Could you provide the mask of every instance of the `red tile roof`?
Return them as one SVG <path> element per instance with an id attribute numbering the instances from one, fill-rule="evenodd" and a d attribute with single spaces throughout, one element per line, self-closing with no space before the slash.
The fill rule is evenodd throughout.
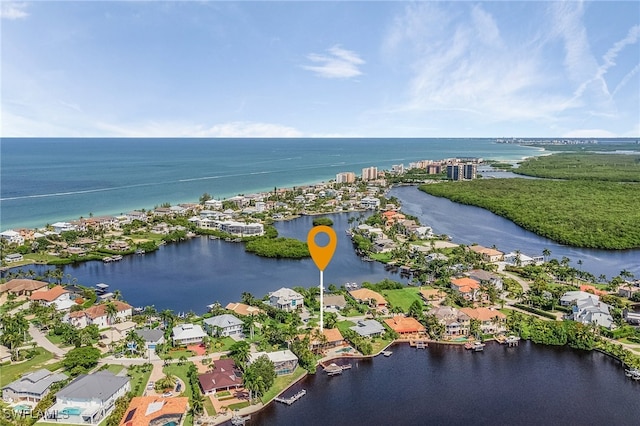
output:
<path id="1" fill-rule="evenodd" d="M 30 297 L 30 300 L 35 301 L 42 301 L 51 302 L 57 299 L 61 295 L 69 292 L 59 285 L 58 285 L 50 289 L 38 291 L 34 292 Z"/>
<path id="2" fill-rule="evenodd" d="M 415 333 L 424 331 L 425 327 L 414 318 L 413 317 L 396 316 L 384 320 L 386 324 L 396 332 L 401 334 L 406 333 Z"/>
<path id="3" fill-rule="evenodd" d="M 183 416 L 186 415 L 188 408 L 188 397 L 179 397 L 167 398 L 151 396 L 145 397 L 133 397 L 119 426 L 148 426 L 155 423 L 162 424 L 167 423 L 160 418 L 175 420 L 179 424 Z"/>

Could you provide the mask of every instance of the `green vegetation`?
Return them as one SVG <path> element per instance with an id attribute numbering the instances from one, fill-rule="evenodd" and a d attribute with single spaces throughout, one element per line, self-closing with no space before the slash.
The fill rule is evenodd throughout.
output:
<path id="1" fill-rule="evenodd" d="M 416 287 L 404 287 L 406 288 L 391 290 L 384 290 L 381 292 L 385 299 L 390 303 L 393 308 L 400 308 L 404 313 L 408 312 L 411 305 L 416 301 L 422 304 L 422 299 L 419 293 L 420 288 Z"/>
<path id="2" fill-rule="evenodd" d="M 38 352 L 34 357 L 26 361 L 20 363 L 16 363 L 8 365 L 4 365 L 0 367 L 0 388 L 17 379 L 24 374 L 43 367 L 46 362 L 53 358 L 53 355 L 49 352 L 42 348 L 39 347 L 34 350 Z"/>
<path id="3" fill-rule="evenodd" d="M 532 157 L 521 163 L 519 167 L 513 170 L 516 173 L 524 175 L 556 179 L 603 181 L 628 182 L 640 182 L 640 155 L 610 154 L 582 153 L 561 153 L 549 156 Z"/>
<path id="4" fill-rule="evenodd" d="M 279 394 L 302 376 L 305 374 L 305 370 L 299 366 L 298 366 L 292 375 L 288 375 L 276 377 L 274 381 L 273 386 L 265 393 L 261 399 L 265 403 L 273 399 Z"/>
<path id="5" fill-rule="evenodd" d="M 332 226 L 333 222 L 330 218 L 326 217 L 317 217 L 312 220 L 313 226 Z"/>
<path id="6" fill-rule="evenodd" d="M 87 372 L 96 366 L 101 355 L 100 350 L 91 346 L 85 346 L 83 347 L 78 347 L 71 350 L 66 354 L 63 360 L 63 365 L 65 368 L 73 377 Z"/>
<path id="7" fill-rule="evenodd" d="M 309 250 L 306 243 L 296 239 L 282 237 L 273 239 L 265 237 L 260 237 L 246 243 L 245 251 L 254 253 L 260 256 L 272 258 L 285 258 L 296 259 L 305 258 L 310 256 Z"/>
<path id="8" fill-rule="evenodd" d="M 637 195 L 640 188 L 637 184 L 631 183 L 598 182 L 590 181 L 554 181 L 523 179 L 493 179 L 462 182 L 453 182 L 420 186 L 421 190 L 435 196 L 444 197 L 456 202 L 482 207 L 510 220 L 526 229 L 564 244 L 581 247 L 612 249 L 624 249 L 640 247 L 640 229 L 637 225 L 640 221 L 640 199 Z"/>

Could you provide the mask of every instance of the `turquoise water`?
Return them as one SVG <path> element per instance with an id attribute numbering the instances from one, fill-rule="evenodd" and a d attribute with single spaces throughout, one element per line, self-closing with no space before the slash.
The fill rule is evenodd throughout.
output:
<path id="1" fill-rule="evenodd" d="M 82 410 L 81 408 L 75 407 L 67 407 L 60 411 L 61 414 L 69 415 L 78 416 L 81 414 Z"/>
<path id="2" fill-rule="evenodd" d="M 14 406 L 14 411 L 20 413 L 24 411 L 28 412 L 31 411 L 32 407 L 30 405 L 24 404 L 21 404 Z"/>
<path id="3" fill-rule="evenodd" d="M 216 198 L 230 197 L 238 194 L 272 190 L 276 187 L 290 187 L 334 179 L 338 172 L 352 171 L 360 176 L 362 168 L 373 166 L 388 170 L 392 165 L 426 159 L 439 159 L 455 157 L 476 157 L 512 160 L 538 154 L 540 150 L 508 144 L 496 144 L 490 139 L 137 139 L 133 138 L 111 139 L 9 139 L 2 139 L 0 162 L 0 200 L 2 208 L 1 225 L 2 230 L 20 227 L 39 227 L 53 222 L 76 219 L 82 216 L 125 213 L 138 208 L 152 208 L 163 203 L 196 202 L 203 193 L 208 192 Z"/>

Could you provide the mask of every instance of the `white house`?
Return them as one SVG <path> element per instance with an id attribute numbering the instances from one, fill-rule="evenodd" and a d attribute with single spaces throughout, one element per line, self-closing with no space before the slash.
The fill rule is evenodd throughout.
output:
<path id="1" fill-rule="evenodd" d="M 0 234 L 0 238 L 1 238 L 9 243 L 21 245 L 24 244 L 24 237 L 20 235 L 21 234 L 17 232 L 12 230 L 8 230 L 1 233 Z"/>
<path id="2" fill-rule="evenodd" d="M 560 299 L 560 304 L 564 306 L 572 305 L 572 311 L 568 318 L 583 324 L 593 324 L 610 329 L 615 326 L 613 319 L 610 313 L 612 306 L 600 301 L 598 296 L 593 294 L 581 291 L 568 291 Z"/>
<path id="3" fill-rule="evenodd" d="M 183 345 L 194 344 L 198 344 L 202 342 L 206 334 L 200 325 L 187 323 L 177 326 L 172 329 L 172 333 L 174 344 Z"/>
<path id="4" fill-rule="evenodd" d="M 59 233 L 58 234 L 63 232 L 76 230 L 76 227 L 72 224 L 68 222 L 56 222 L 51 225 L 54 231 L 54 232 Z"/>
<path id="5" fill-rule="evenodd" d="M 360 200 L 360 207 L 366 209 L 376 209 L 380 207 L 380 201 L 378 198 L 372 197 L 365 197 Z"/>
<path id="6" fill-rule="evenodd" d="M 23 260 L 24 260 L 24 258 L 22 254 L 18 253 L 13 253 L 6 256 L 5 256 L 4 260 L 6 263 L 10 263 L 19 262 Z"/>
<path id="7" fill-rule="evenodd" d="M 289 311 L 295 311 L 303 306 L 303 296 L 291 289 L 282 287 L 282 288 L 269 294 L 270 305 L 282 310 Z"/>
<path id="8" fill-rule="evenodd" d="M 241 335 L 242 333 L 243 322 L 234 316 L 229 314 L 224 314 L 205 319 L 203 322 L 205 328 L 209 334 L 213 335 L 224 336 L 224 337 Z"/>
<path id="9" fill-rule="evenodd" d="M 34 372 L 23 375 L 18 379 L 10 383 L 2 388 L 2 399 L 9 403 L 23 400 L 35 402 L 39 402 L 49 391 L 51 384 L 68 379 L 66 375 L 59 373 L 55 374 L 45 369 L 41 369 Z"/>
<path id="10" fill-rule="evenodd" d="M 204 205 L 207 209 L 208 208 L 215 210 L 219 210 L 222 209 L 223 205 L 222 201 L 214 199 L 209 200 L 205 201 Z"/>
<path id="11" fill-rule="evenodd" d="M 107 327 L 117 322 L 121 322 L 131 317 L 133 309 L 132 306 L 120 301 L 115 300 L 111 302 L 116 308 L 116 312 L 111 318 L 107 312 L 106 304 L 99 304 L 83 310 L 72 312 L 65 316 L 65 319 L 72 325 L 77 328 L 83 328 L 91 324 L 95 324 L 100 328 Z"/>
<path id="12" fill-rule="evenodd" d="M 50 289 L 33 292 L 30 297 L 31 301 L 37 302 L 46 306 L 55 306 L 57 310 L 61 311 L 70 309 L 76 302 L 70 298 L 70 292 L 65 289 L 62 286 L 58 285 Z"/>
<path id="13" fill-rule="evenodd" d="M 117 376 L 108 371 L 100 371 L 93 374 L 79 376 L 62 389 L 56 393 L 56 403 L 45 412 L 45 420 L 58 420 L 65 423 L 98 424 L 113 411 L 117 399 L 125 395 L 130 389 L 130 382 L 128 376 Z"/>
<path id="14" fill-rule="evenodd" d="M 366 337 L 374 337 L 382 335 L 386 330 L 383 325 L 379 322 L 370 318 L 369 320 L 359 320 L 355 326 L 351 326 L 350 329 L 354 331 L 361 336 Z"/>

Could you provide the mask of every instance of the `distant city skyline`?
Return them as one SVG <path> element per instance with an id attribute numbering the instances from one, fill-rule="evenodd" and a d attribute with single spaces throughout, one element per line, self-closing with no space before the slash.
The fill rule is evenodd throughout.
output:
<path id="1" fill-rule="evenodd" d="M 110 2 L 37 1 L 0 3 L 2 47 L 0 58 L 1 98 L 0 137 L 574 137 L 595 138 L 640 136 L 640 3 L 633 1 L 605 2 L 444 2 L 364 1 L 342 2 Z"/>

